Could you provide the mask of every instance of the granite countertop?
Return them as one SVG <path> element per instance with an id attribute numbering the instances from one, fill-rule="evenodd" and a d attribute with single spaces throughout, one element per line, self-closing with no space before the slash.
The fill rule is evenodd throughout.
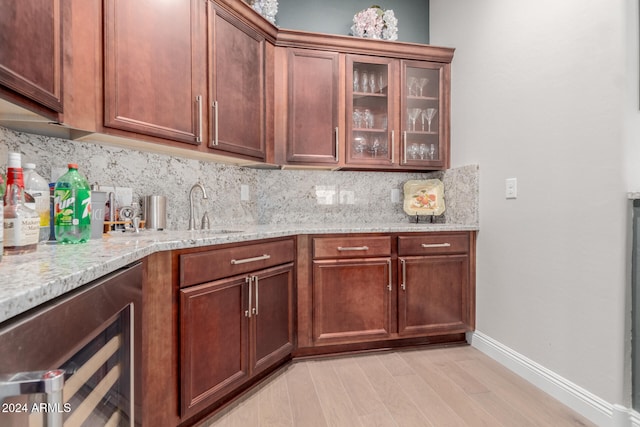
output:
<path id="1" fill-rule="evenodd" d="M 444 224 L 389 223 L 385 224 L 325 224 L 257 225 L 217 228 L 206 231 L 149 231 L 118 233 L 77 245 L 40 244 L 36 253 L 21 255 L 4 256 L 0 264 L 0 322 L 4 321 L 107 274 L 156 252 L 162 251 L 304 234 L 337 233 L 402 232 L 467 231 L 477 230 L 478 226 L 468 225 Z M 221 230 L 240 231 L 225 233 Z"/>

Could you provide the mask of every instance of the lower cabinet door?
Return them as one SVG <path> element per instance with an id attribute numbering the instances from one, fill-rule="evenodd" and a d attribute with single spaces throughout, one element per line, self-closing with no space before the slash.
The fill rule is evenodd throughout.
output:
<path id="1" fill-rule="evenodd" d="M 384 339 L 391 335 L 390 312 L 390 304 L 392 291 L 391 258 L 363 258 L 356 259 L 318 260 L 313 262 L 313 339 L 315 345 L 348 343 Z"/>
<path id="2" fill-rule="evenodd" d="M 421 336 L 448 333 L 460 333 L 470 330 L 469 259 L 467 255 L 449 255 L 442 256 L 404 257 L 398 259 L 400 280 L 398 291 L 398 332 L 400 336 Z"/>
<path id="3" fill-rule="evenodd" d="M 248 379 L 249 372 L 247 353 L 249 325 L 249 317 L 244 315 L 248 307 L 248 285 L 245 277 L 217 281 L 180 290 L 180 305 L 181 401 L 181 416 L 189 416 L 233 390 Z"/>
<path id="4" fill-rule="evenodd" d="M 294 346 L 293 313 L 293 263 L 263 271 L 252 277 L 252 321 L 250 322 L 252 339 L 250 341 L 254 344 L 250 355 L 251 373 L 253 375 L 270 367 L 290 355 Z"/>

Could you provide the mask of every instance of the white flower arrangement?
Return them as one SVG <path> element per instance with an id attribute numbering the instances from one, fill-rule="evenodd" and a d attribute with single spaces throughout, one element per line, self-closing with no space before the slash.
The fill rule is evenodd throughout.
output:
<path id="1" fill-rule="evenodd" d="M 397 25 L 398 21 L 394 14 L 393 10 L 383 10 L 380 6 L 374 5 L 369 8 L 363 10 L 355 14 L 353 20 L 353 24 L 351 28 L 352 35 L 359 37 L 390 40 L 397 40 L 397 36 L 398 30 Z"/>
<path id="2" fill-rule="evenodd" d="M 275 21 L 278 10 L 278 0 L 254 0 L 250 1 L 251 7 L 270 22 L 275 25 Z"/>

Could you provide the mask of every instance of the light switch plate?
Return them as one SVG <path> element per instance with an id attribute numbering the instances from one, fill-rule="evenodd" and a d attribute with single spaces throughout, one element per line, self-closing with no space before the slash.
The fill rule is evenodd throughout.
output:
<path id="1" fill-rule="evenodd" d="M 505 181 L 505 197 L 508 199 L 516 199 L 517 197 L 517 178 L 507 178 Z"/>

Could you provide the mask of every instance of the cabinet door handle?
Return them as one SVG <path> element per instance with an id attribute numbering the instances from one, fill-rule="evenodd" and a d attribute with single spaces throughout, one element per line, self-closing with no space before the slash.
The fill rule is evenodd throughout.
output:
<path id="1" fill-rule="evenodd" d="M 449 247 L 452 245 L 449 243 L 444 243 L 426 244 L 424 243 L 420 246 L 423 248 L 436 248 L 445 247 Z"/>
<path id="2" fill-rule="evenodd" d="M 202 142 L 203 129 L 203 125 L 202 121 L 203 119 L 202 102 L 202 98 L 201 94 L 196 96 L 197 112 L 197 125 L 198 129 L 196 139 L 197 144 Z"/>
<path id="3" fill-rule="evenodd" d="M 401 259 L 400 262 L 401 262 L 402 276 L 402 280 L 401 287 L 403 291 L 406 291 L 406 261 L 405 259 Z"/>
<path id="4" fill-rule="evenodd" d="M 337 126 L 335 129 L 335 152 L 336 150 L 335 157 L 335 161 L 338 162 L 339 162 L 339 129 Z"/>
<path id="5" fill-rule="evenodd" d="M 229 262 L 233 265 L 243 264 L 262 260 L 270 259 L 270 255 L 266 254 L 260 256 L 249 258 L 241 259 L 239 260 L 233 259 Z"/>
<path id="6" fill-rule="evenodd" d="M 217 146 L 219 145 L 218 132 L 218 123 L 219 125 L 218 116 L 218 102 L 217 100 L 212 103 L 212 107 L 214 114 L 214 134 L 212 138 L 212 144 L 213 146 Z"/>
<path id="7" fill-rule="evenodd" d="M 402 165 L 406 165 L 407 163 L 407 131 L 405 131 L 403 132 L 402 149 L 402 160 L 401 158 Z"/>
<path id="8" fill-rule="evenodd" d="M 395 162 L 395 132 L 393 129 L 391 132 L 391 163 L 394 164 Z"/>
<path id="9" fill-rule="evenodd" d="M 245 317 L 251 318 L 252 314 L 252 282 L 252 278 L 248 275 L 245 279 L 245 283 L 249 284 L 248 285 L 248 301 L 247 310 L 245 310 Z"/>
<path id="10" fill-rule="evenodd" d="M 365 251 L 369 249 L 369 247 L 367 246 L 360 246 L 356 247 L 337 247 L 337 250 L 340 251 Z"/>
<path id="11" fill-rule="evenodd" d="M 259 294 L 259 281 L 258 276 L 253 276 L 253 281 L 255 285 L 255 300 L 253 309 L 253 313 L 256 317 L 258 314 Z"/>
<path id="12" fill-rule="evenodd" d="M 389 273 L 388 276 L 388 290 L 391 291 L 392 291 L 392 263 L 390 259 L 388 260 L 387 261 Z"/>

